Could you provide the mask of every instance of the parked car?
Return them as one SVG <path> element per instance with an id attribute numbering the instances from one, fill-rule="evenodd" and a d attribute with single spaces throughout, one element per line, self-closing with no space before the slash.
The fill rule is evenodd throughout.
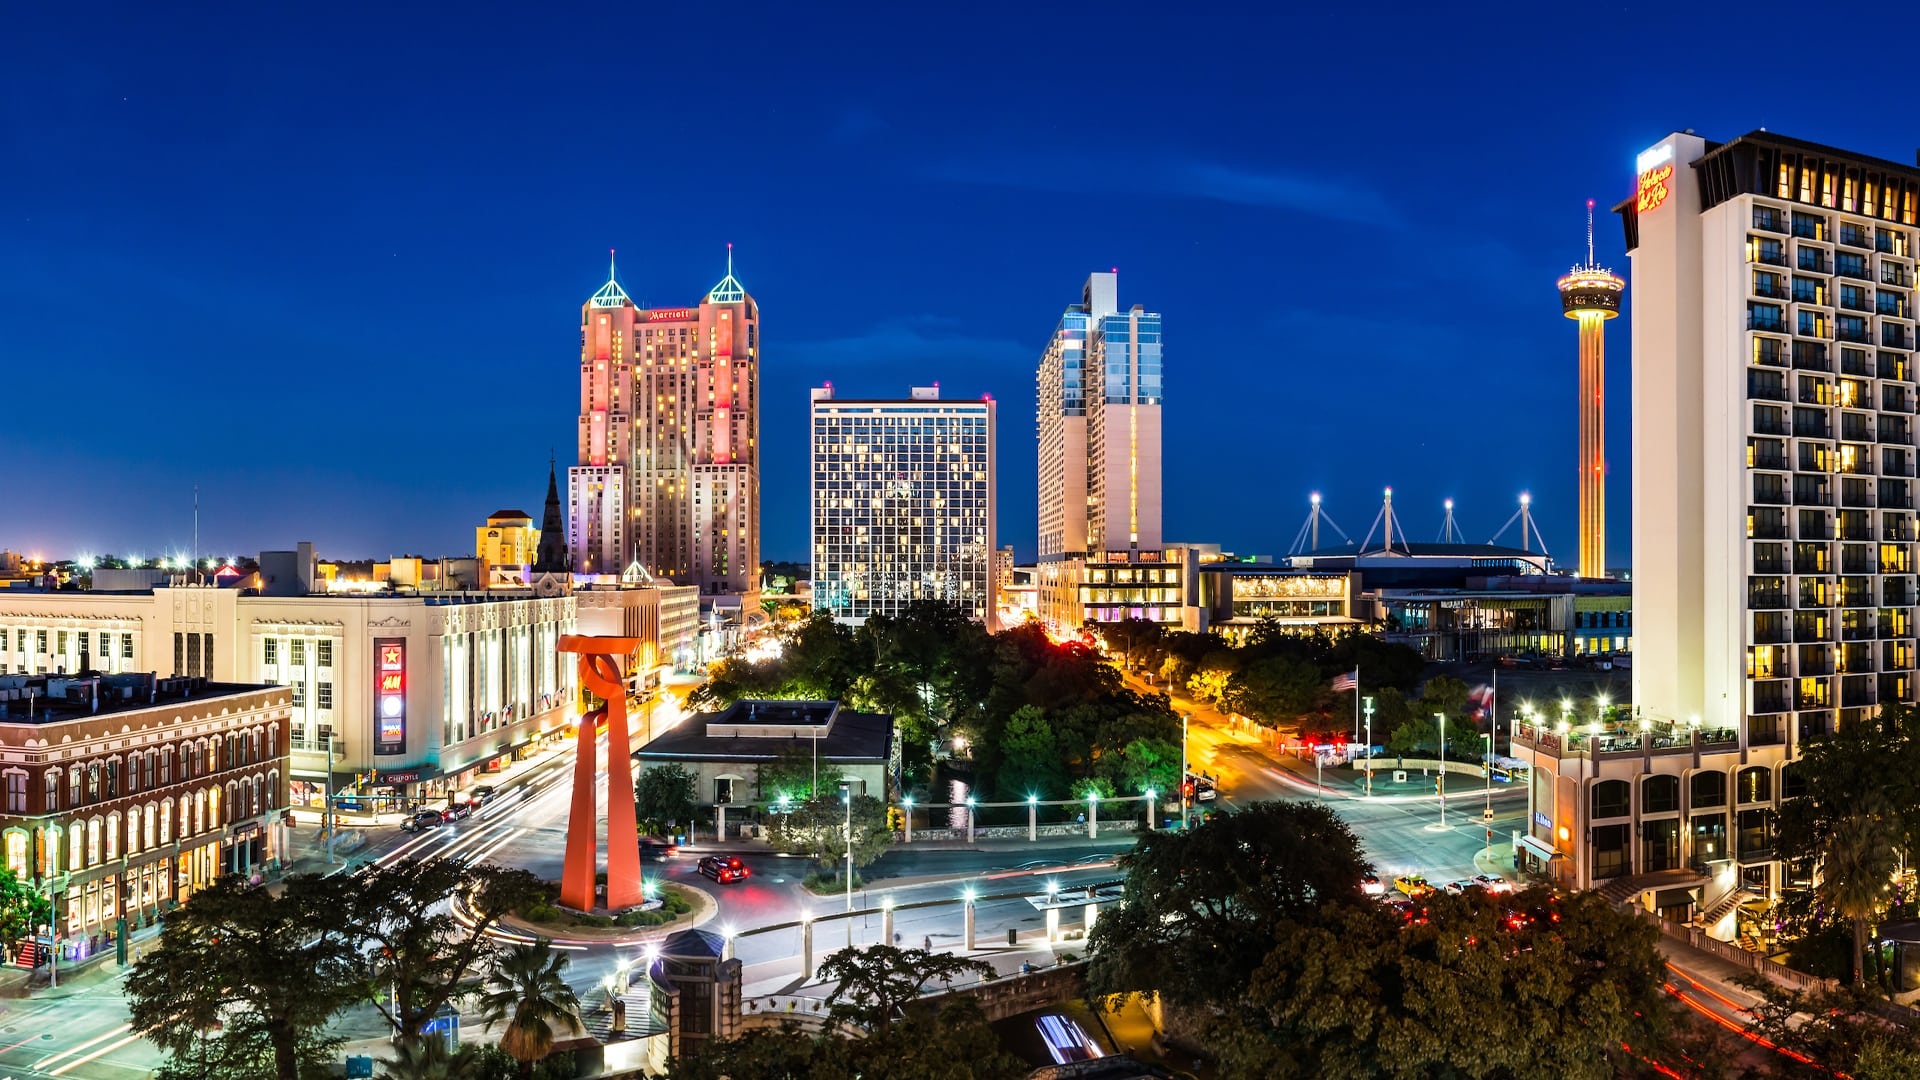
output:
<path id="1" fill-rule="evenodd" d="M 648 861 L 660 861 L 677 855 L 679 846 L 667 839 L 655 837 L 641 837 L 638 841 L 640 859 Z"/>
<path id="2" fill-rule="evenodd" d="M 1513 891 L 1513 885 L 1500 876 L 1485 874 L 1479 874 L 1468 880 L 1491 893 L 1509 893 Z"/>
<path id="3" fill-rule="evenodd" d="M 709 855 L 701 859 L 697 865 L 699 872 L 723 884 L 744 879 L 751 876 L 751 872 L 737 856 Z"/>
<path id="4" fill-rule="evenodd" d="M 1447 882 L 1444 887 L 1445 892 L 1452 895 L 1463 895 L 1470 890 L 1477 890 L 1482 888 L 1481 883 L 1468 879 L 1460 879 Z"/>
<path id="5" fill-rule="evenodd" d="M 1370 875 L 1363 878 L 1361 882 L 1361 890 L 1364 895 L 1372 897 L 1383 897 L 1386 893 L 1386 885 L 1376 876 Z"/>

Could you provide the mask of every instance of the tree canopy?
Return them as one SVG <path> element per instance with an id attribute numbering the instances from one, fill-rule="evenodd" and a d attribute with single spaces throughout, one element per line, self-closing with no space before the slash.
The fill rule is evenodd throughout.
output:
<path id="1" fill-rule="evenodd" d="M 1157 994 L 1186 1033 L 1209 1049 L 1225 1078 L 1498 1077 L 1609 1077 L 1635 1072 L 1643 1057 L 1669 1047 L 1677 1027 L 1652 929 L 1589 893 L 1561 899 L 1543 890 L 1508 896 L 1429 896 L 1423 918 L 1411 920 L 1361 894 L 1359 882 L 1368 869 L 1353 832 L 1325 807 L 1312 803 L 1260 803 L 1237 813 L 1217 815 L 1191 832 L 1148 835 L 1123 859 L 1125 904 L 1101 916 L 1090 936 L 1089 991 L 1095 995 Z"/>
<path id="2" fill-rule="evenodd" d="M 696 777 L 677 763 L 647 766 L 640 774 L 635 790 L 636 819 L 649 831 L 662 831 L 669 825 L 692 821 L 696 810 L 698 795 Z"/>
<path id="3" fill-rule="evenodd" d="M 163 918 L 159 947 L 137 962 L 125 982 L 125 995 L 134 1028 L 169 1053 L 175 1075 L 234 1080 L 255 1080 L 263 1075 L 293 1080 L 323 1067 L 340 1041 L 324 1030 L 335 1014 L 373 992 L 362 971 L 344 912 L 350 893 L 343 879 L 299 874 L 288 879 L 278 895 L 235 876 L 220 877 Z"/>

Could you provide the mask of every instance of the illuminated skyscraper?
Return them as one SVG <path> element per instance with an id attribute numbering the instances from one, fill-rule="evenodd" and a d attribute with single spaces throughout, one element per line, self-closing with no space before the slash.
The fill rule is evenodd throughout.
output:
<path id="1" fill-rule="evenodd" d="M 1579 346 L 1579 436 L 1580 440 L 1579 533 L 1579 575 L 1585 579 L 1606 577 L 1604 406 L 1604 323 L 1617 316 L 1625 282 L 1595 263 L 1593 244 L 1593 200 L 1588 200 L 1587 260 L 1557 281 L 1565 316 L 1577 321 Z"/>
<path id="2" fill-rule="evenodd" d="M 936 600 L 958 605 L 992 629 L 997 612 L 995 469 L 995 403 L 989 398 L 969 400 L 942 399 L 937 386 L 912 388 L 907 398 L 839 398 L 830 386 L 812 390 L 812 574 L 814 603 L 841 620 L 858 623 L 874 615 L 899 616 L 916 600 Z"/>
<path id="3" fill-rule="evenodd" d="M 1043 619 L 1058 629 L 1076 628 L 1086 621 L 1112 621 L 1130 617 L 1178 621 L 1179 592 L 1162 589 L 1158 572 L 1126 570 L 1123 579 L 1089 569 L 1095 563 L 1162 562 L 1161 405 L 1161 316 L 1136 305 L 1123 312 L 1117 306 L 1117 272 L 1092 273 L 1083 287 L 1082 301 L 1063 312 L 1038 368 L 1039 528 L 1040 589 Z M 1081 589 L 1091 583 L 1149 585 L 1142 589 Z"/>
<path id="4" fill-rule="evenodd" d="M 759 559 L 758 306 L 733 276 L 729 249 L 728 273 L 695 308 L 646 309 L 632 301 L 613 275 L 583 306 L 581 314 L 581 408 L 578 437 L 579 465 L 570 469 L 569 539 L 576 573 L 618 573 L 635 560 L 656 576 L 699 586 L 704 597 L 757 592 Z"/>

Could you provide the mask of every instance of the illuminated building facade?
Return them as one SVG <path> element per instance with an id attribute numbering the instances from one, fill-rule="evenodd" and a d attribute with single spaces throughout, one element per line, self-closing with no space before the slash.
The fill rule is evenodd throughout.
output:
<path id="1" fill-rule="evenodd" d="M 1696 902 L 1715 937 L 1730 936 L 1742 897 L 1769 897 L 1809 881 L 1812 869 L 1776 861 L 1770 816 L 1795 789 L 1790 764 L 1804 741 L 1862 720 L 1884 703 L 1914 701 L 1915 250 L 1920 169 L 1757 131 L 1722 144 L 1673 133 L 1638 156 L 1636 193 L 1619 206 L 1632 263 L 1634 362 L 1633 717 L 1581 707 L 1522 729 L 1514 749 L 1534 762 L 1527 854 L 1575 886 L 1679 867 L 1699 871 Z"/>
<path id="2" fill-rule="evenodd" d="M 1185 595 L 1181 590 L 1182 574 L 1167 565 L 1179 557 L 1162 551 L 1161 511 L 1162 317 L 1137 305 L 1121 312 L 1117 299 L 1117 272 L 1091 274 L 1083 287 L 1081 302 L 1066 309 L 1050 338 L 1038 367 L 1039 535 L 1038 593 L 1042 620 L 1058 632 L 1129 616 L 1176 623 Z M 1101 597 L 1090 612 L 1084 602 L 1093 593 Z"/>
<path id="3" fill-rule="evenodd" d="M 223 875 L 263 872 L 285 857 L 290 690 L 131 673 L 82 677 L 0 675 L 0 743 L 13 748 L 0 763 L 8 794 L 0 820 L 0 859 L 28 889 L 54 899 L 54 924 L 71 949 L 82 952 L 125 920 L 152 919 Z"/>
<path id="4" fill-rule="evenodd" d="M 1577 322 L 1579 350 L 1579 576 L 1586 578 L 1606 577 L 1604 399 L 1605 388 L 1604 324 L 1617 316 L 1625 282 L 1595 263 L 1593 244 L 1592 200 L 1588 202 L 1588 260 L 1557 281 L 1565 316 Z"/>
<path id="5" fill-rule="evenodd" d="M 812 391 L 811 520 L 813 597 L 815 606 L 828 609 L 836 618 L 857 623 L 875 614 L 900 615 L 915 600 L 941 600 L 961 605 L 991 629 L 996 622 L 999 581 L 996 535 L 995 401 L 940 399 L 938 387 L 914 387 L 906 399 L 836 399 L 830 386 Z"/>
<path id="6" fill-rule="evenodd" d="M 523 511 L 507 509 L 489 515 L 485 525 L 476 527 L 475 542 L 476 557 L 490 567 L 517 568 L 532 565 L 539 547 L 541 530 L 535 527 L 532 517 Z"/>
<path id="7" fill-rule="evenodd" d="M 575 573 L 617 574 L 635 560 L 654 575 L 699 588 L 703 596 L 745 596 L 759 590 L 759 374 L 757 305 L 732 275 L 730 256 L 728 275 L 695 307 L 647 310 L 634 303 L 613 276 L 582 306 L 578 465 L 569 469 L 569 544 Z"/>

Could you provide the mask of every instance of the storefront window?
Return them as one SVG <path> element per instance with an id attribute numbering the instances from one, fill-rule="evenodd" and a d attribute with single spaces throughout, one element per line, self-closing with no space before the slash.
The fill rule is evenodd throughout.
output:
<path id="1" fill-rule="evenodd" d="M 17 877 L 26 878 L 28 874 L 27 833 L 19 831 L 9 831 L 5 836 L 5 864 Z"/>

